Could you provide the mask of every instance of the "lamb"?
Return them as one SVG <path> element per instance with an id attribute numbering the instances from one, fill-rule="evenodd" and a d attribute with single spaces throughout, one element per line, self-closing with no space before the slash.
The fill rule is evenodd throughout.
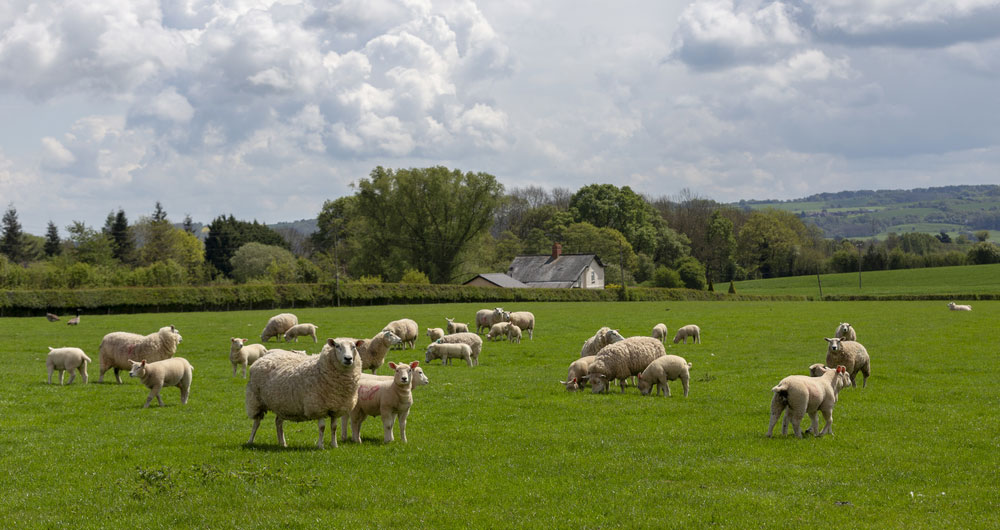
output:
<path id="1" fill-rule="evenodd" d="M 355 343 L 360 357 L 362 370 L 371 370 L 373 375 L 384 362 L 387 352 L 391 347 L 401 343 L 401 338 L 391 331 L 383 330 L 370 339 L 359 340 L 355 339 L 346 339 Z"/>
<path id="2" fill-rule="evenodd" d="M 416 322 L 410 319 L 401 319 L 389 323 L 382 329 L 391 331 L 401 339 L 400 348 L 413 348 L 419 332 L 419 328 Z"/>
<path id="3" fill-rule="evenodd" d="M 293 339 L 298 343 L 298 337 L 303 336 L 311 336 L 316 344 L 317 341 L 316 331 L 319 326 L 309 323 L 304 323 L 302 324 L 296 324 L 285 331 L 283 336 L 285 342 L 289 342 Z"/>
<path id="4" fill-rule="evenodd" d="M 582 389 L 584 387 L 589 376 L 589 370 L 590 366 L 596 358 L 596 355 L 589 355 L 591 356 L 582 357 L 574 361 L 570 364 L 566 381 L 560 381 L 561 384 L 565 385 L 567 391 L 574 391 Z"/>
<path id="5" fill-rule="evenodd" d="M 462 343 L 446 343 L 436 342 L 429 344 L 425 352 L 425 362 L 429 363 L 433 360 L 438 358 L 442 359 L 442 365 L 451 364 L 451 358 L 461 358 L 467 361 L 468 366 L 473 367 L 472 353 L 472 349 L 468 344 Z"/>
<path id="6" fill-rule="evenodd" d="M 60 320 L 60 319 L 56 314 L 50 313 L 46 313 L 46 317 L 49 322 L 55 322 Z"/>
<path id="7" fill-rule="evenodd" d="M 811 424 L 809 429 L 817 437 L 827 434 L 833 435 L 832 426 L 833 417 L 832 412 L 840 391 L 851 381 L 844 366 L 839 366 L 835 369 L 827 369 L 819 378 L 801 375 L 791 375 L 781 380 L 772 390 L 771 415 L 766 437 L 771 437 L 774 427 L 782 413 L 787 409 L 782 426 L 782 434 L 786 436 L 789 422 L 791 422 L 796 437 L 802 438 L 800 423 L 806 413 L 810 414 Z M 822 411 L 826 424 L 822 431 L 818 431 L 818 411 Z"/>
<path id="8" fill-rule="evenodd" d="M 427 328 L 427 335 L 432 343 L 446 334 L 442 328 Z"/>
<path id="9" fill-rule="evenodd" d="M 651 337 L 659 339 L 663 344 L 667 339 L 668 333 L 668 329 L 664 323 L 658 323 L 653 327 Z"/>
<path id="10" fill-rule="evenodd" d="M 193 367 L 185 358 L 175 357 L 154 362 L 140 361 L 142 362 L 131 361 L 130 377 L 138 377 L 141 381 L 150 391 L 143 407 L 147 409 L 152 399 L 156 397 L 159 406 L 164 406 L 162 399 L 159 394 L 163 386 L 177 386 L 181 393 L 181 404 L 187 404 L 193 373 Z"/>
<path id="11" fill-rule="evenodd" d="M 676 344 L 682 341 L 685 345 L 688 337 L 693 337 L 693 343 L 700 343 L 700 328 L 696 325 L 693 324 L 684 326 L 678 329 L 672 342 Z"/>
<path id="12" fill-rule="evenodd" d="M 123 370 L 131 370 L 131 361 L 144 361 L 153 362 L 173 357 L 177 348 L 183 337 L 173 325 L 163 327 L 156 332 L 145 336 L 126 332 L 112 332 L 103 337 L 99 351 L 100 370 L 99 377 L 99 382 L 103 382 L 104 373 L 109 369 L 114 369 L 114 375 L 117 382 L 122 383 L 119 372 Z"/>
<path id="13" fill-rule="evenodd" d="M 605 326 L 601 328 L 589 339 L 585 342 L 581 351 L 581 358 L 594 355 L 604 347 L 611 344 L 625 339 L 618 331 Z"/>
<path id="14" fill-rule="evenodd" d="M 520 343 L 522 335 L 521 328 L 516 325 L 512 324 L 507 327 L 507 334 L 508 340 L 512 343 Z"/>
<path id="15" fill-rule="evenodd" d="M 429 380 L 425 374 L 422 367 L 418 366 L 412 370 L 410 387 L 411 391 L 417 387 L 429 384 Z M 361 381 L 372 380 L 393 382 L 395 378 L 395 373 L 391 376 L 383 376 L 366 374 L 362 373 Z M 348 437 L 348 415 L 341 417 L 342 430 L 341 441 L 346 441 Z M 360 443 L 360 437 L 356 440 Z M 358 405 L 351 411 L 357 409 Z M 359 397 L 360 395 L 360 387 L 359 389 Z"/>
<path id="16" fill-rule="evenodd" d="M 507 336 L 507 328 L 511 325 L 507 322 L 499 322 L 501 323 L 494 324 L 487 335 L 487 339 L 495 341 L 497 340 L 501 340 Z"/>
<path id="17" fill-rule="evenodd" d="M 972 311 L 971 305 L 956 305 L 953 301 L 948 304 L 949 309 L 953 311 Z"/>
<path id="18" fill-rule="evenodd" d="M 447 318 L 446 316 L 447 324 L 446 328 L 448 334 L 451 334 L 461 332 L 469 332 L 468 325 L 464 323 L 460 323 L 454 322 L 454 318 Z"/>
<path id="19" fill-rule="evenodd" d="M 88 363 L 93 361 L 79 348 L 71 347 L 55 348 L 49 347 L 49 352 L 46 358 L 46 365 L 48 373 L 48 384 L 52 384 L 52 376 L 54 371 L 59 371 L 59 384 L 63 385 L 64 373 L 68 372 L 70 376 L 67 384 L 72 384 L 76 375 L 75 370 L 79 371 L 81 377 L 84 384 L 88 383 L 88 374 L 87 369 Z"/>
<path id="20" fill-rule="evenodd" d="M 681 357 L 674 355 L 665 355 L 651 362 L 643 372 L 639 374 L 637 387 L 642 395 L 649 395 L 654 383 L 657 387 L 656 394 L 664 393 L 666 397 L 672 397 L 668 383 L 673 380 L 680 379 L 684 390 L 684 397 L 688 397 L 689 387 L 689 371 L 692 364 Z"/>
<path id="21" fill-rule="evenodd" d="M 415 371 L 419 362 L 415 361 L 409 364 L 388 363 L 395 372 L 392 378 L 364 376 L 359 382 L 357 403 L 350 413 L 352 438 L 355 443 L 360 443 L 360 426 L 367 416 L 382 416 L 385 444 L 394 440 L 392 429 L 398 415 L 401 442 L 407 442 L 405 431 L 406 419 L 413 402 L 412 389 L 416 382 Z M 346 441 L 346 421 L 342 420 L 342 436 Z"/>
<path id="22" fill-rule="evenodd" d="M 469 345 L 471 349 L 471 358 L 475 367 L 479 365 L 478 359 L 482 348 L 482 339 L 477 334 L 465 332 L 466 333 L 459 333 L 446 335 L 437 341 L 437 343 L 463 343 Z"/>
<path id="23" fill-rule="evenodd" d="M 298 324 L 298 319 L 296 315 L 289 313 L 283 313 L 271 317 L 267 323 L 261 334 L 261 342 L 265 343 L 269 341 L 271 337 L 281 337 L 290 328 Z"/>
<path id="24" fill-rule="evenodd" d="M 318 420 L 319 436 L 317 446 L 322 450 L 326 417 L 331 419 L 331 446 L 336 448 L 336 418 L 349 413 L 357 403 L 357 392 L 361 375 L 361 365 L 357 348 L 358 344 L 349 340 L 329 338 L 318 355 L 306 356 L 280 351 L 273 351 L 252 365 L 246 390 L 245 405 L 247 414 L 253 423 L 248 445 L 252 444 L 261 420 L 269 410 L 274 412 L 278 443 L 283 447 L 287 446 L 283 431 L 283 422 Z"/>
<path id="25" fill-rule="evenodd" d="M 529 312 L 524 311 L 520 312 L 504 312 L 504 320 L 509 321 L 512 325 L 516 325 L 524 331 L 527 331 L 529 335 L 529 339 L 533 340 L 533 330 L 535 323 L 535 318 L 533 314 Z"/>
<path id="26" fill-rule="evenodd" d="M 835 333 L 835 338 L 852 341 L 857 341 L 856 331 L 850 324 L 845 322 L 846 323 L 840 323 Z"/>
<path id="27" fill-rule="evenodd" d="M 664 345 L 659 341 L 651 337 L 635 336 L 606 346 L 599 351 L 589 370 L 589 381 L 592 386 L 593 393 L 601 393 L 607 390 L 612 379 L 619 379 L 622 392 L 624 392 L 627 378 L 637 375 L 646 369 L 649 364 L 656 359 L 665 355 Z"/>
<path id="28" fill-rule="evenodd" d="M 257 360 L 268 352 L 267 348 L 262 344 L 257 344 L 247 345 L 248 339 L 231 337 L 231 347 L 229 359 L 232 365 L 232 376 L 236 376 L 238 366 L 242 366 L 243 379 L 247 377 L 248 366 L 253 364 Z"/>
<path id="29" fill-rule="evenodd" d="M 496 324 L 504 320 L 504 312 L 502 308 L 498 307 L 491 310 L 487 309 L 479 310 L 476 315 L 477 334 L 481 333 L 484 330 L 489 330 Z"/>
<path id="30" fill-rule="evenodd" d="M 826 360 L 826 365 L 832 368 L 839 365 L 843 365 L 849 374 L 851 386 L 856 388 L 855 378 L 859 370 L 863 375 L 863 388 L 866 387 L 867 379 L 871 374 L 869 353 L 860 342 L 843 340 L 836 338 L 826 338 L 828 345 Z"/>

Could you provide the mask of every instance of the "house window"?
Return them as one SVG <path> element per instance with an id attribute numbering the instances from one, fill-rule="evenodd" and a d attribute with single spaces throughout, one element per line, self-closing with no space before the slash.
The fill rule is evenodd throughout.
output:
<path id="1" fill-rule="evenodd" d="M 596 275 L 595 271 L 591 270 L 590 275 L 590 279 L 591 283 L 596 283 Z"/>

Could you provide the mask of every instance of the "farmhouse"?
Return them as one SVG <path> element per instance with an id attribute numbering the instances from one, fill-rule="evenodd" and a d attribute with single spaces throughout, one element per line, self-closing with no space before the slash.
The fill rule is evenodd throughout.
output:
<path id="1" fill-rule="evenodd" d="M 532 255 L 515 257 L 508 269 L 507 274 L 494 273 L 478 275 L 464 284 L 468 285 L 507 287 L 583 288 L 604 288 L 604 265 L 595 254 L 562 254 L 560 243 L 554 243 L 551 255 Z"/>

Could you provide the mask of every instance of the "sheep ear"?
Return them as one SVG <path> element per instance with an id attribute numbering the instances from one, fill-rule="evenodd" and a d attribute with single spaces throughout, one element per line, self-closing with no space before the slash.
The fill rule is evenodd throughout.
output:
<path id="1" fill-rule="evenodd" d="M 146 360 L 145 359 L 141 361 L 141 366 L 143 366 L 143 368 L 146 364 Z"/>
<path id="2" fill-rule="evenodd" d="M 642 380 L 640 379 L 642 379 L 642 375 L 640 374 L 637 375 L 638 379 Z"/>
<path id="3" fill-rule="evenodd" d="M 327 344 L 332 347 L 335 346 L 335 342 L 333 338 L 328 338 L 327 340 Z"/>
<path id="4" fill-rule="evenodd" d="M 415 369 L 419 364 L 419 361 L 414 361 L 410 363 L 410 367 L 411 369 Z"/>
<path id="5" fill-rule="evenodd" d="M 394 370 L 398 367 L 397 366 L 394 362 L 390 362 L 389 365 L 390 369 Z"/>
<path id="6" fill-rule="evenodd" d="M 832 343 L 834 339 L 828 338 L 823 339 L 829 343 Z"/>
<path id="7" fill-rule="evenodd" d="M 355 346 L 359 348 L 363 345 L 364 341 L 362 340 L 357 340 L 355 344 Z"/>
<path id="8" fill-rule="evenodd" d="M 578 378 L 574 377 L 573 382 L 574 383 L 578 383 Z"/>

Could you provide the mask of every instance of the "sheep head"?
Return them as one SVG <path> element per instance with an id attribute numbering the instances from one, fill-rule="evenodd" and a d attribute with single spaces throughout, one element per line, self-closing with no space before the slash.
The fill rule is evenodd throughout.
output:
<path id="1" fill-rule="evenodd" d="M 647 378 L 648 379 L 643 379 L 642 374 L 638 374 L 637 378 L 638 378 L 637 386 L 642 396 L 643 395 L 648 395 L 651 391 L 653 386 L 653 382 Z"/>
<path id="2" fill-rule="evenodd" d="M 144 360 L 140 362 L 130 361 L 132 365 L 129 374 L 130 377 L 142 377 L 145 371 L 146 361 Z"/>

